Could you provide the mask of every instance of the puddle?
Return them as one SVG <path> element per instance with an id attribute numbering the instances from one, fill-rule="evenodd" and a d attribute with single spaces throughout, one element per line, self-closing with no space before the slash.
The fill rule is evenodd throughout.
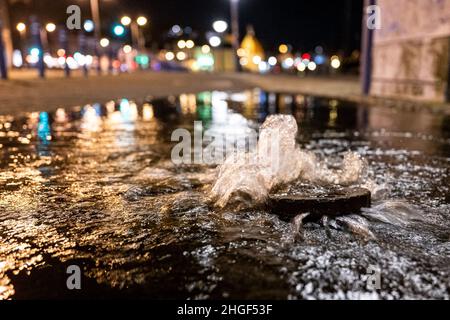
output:
<path id="1" fill-rule="evenodd" d="M 365 107 L 341 101 L 252 90 L 238 93 L 206 92 L 196 95 L 189 94 L 139 105 L 125 99 L 106 104 L 20 115 L 16 117 L 0 116 L 0 298 L 134 297 L 196 299 L 214 298 L 291 299 L 347 299 L 450 298 L 450 202 L 450 118 L 426 112 L 408 112 L 373 106 Z M 353 151 L 366 159 L 376 195 L 372 208 L 363 211 L 362 216 L 337 219 L 329 228 L 313 223 L 304 226 L 303 239 L 295 239 L 295 226 L 261 209 L 250 209 L 240 212 L 217 211 L 207 204 L 208 193 L 216 181 L 216 167 L 201 164 L 175 165 L 171 162 L 171 133 L 179 127 L 195 132 L 194 120 L 201 121 L 204 135 L 220 133 L 237 139 L 249 129 L 257 129 L 270 114 L 290 114 L 296 119 L 299 129 L 296 140 L 303 150 L 311 153 L 330 168 L 339 166 L 346 152 Z M 75 293 L 66 289 L 66 267 L 73 264 L 79 265 L 83 272 L 83 290 Z M 369 290 L 365 278 L 372 265 L 380 271 L 381 290 Z M 347 228 L 370 229 L 375 240 L 360 237 Z"/>

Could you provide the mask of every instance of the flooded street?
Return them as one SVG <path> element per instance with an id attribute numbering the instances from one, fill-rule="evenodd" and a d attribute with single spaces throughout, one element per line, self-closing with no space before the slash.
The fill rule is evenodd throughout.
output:
<path id="1" fill-rule="evenodd" d="M 0 299 L 45 298 L 108 298 L 113 297 L 168 299 L 450 299 L 450 116 L 426 111 L 359 106 L 348 102 L 295 95 L 268 93 L 256 89 L 239 93 L 207 92 L 153 101 L 141 105 L 125 100 L 69 109 L 59 109 L 53 113 L 27 113 L 16 117 L 0 116 Z M 341 161 L 344 153 L 351 150 L 367 159 L 370 178 L 376 191 L 371 208 L 363 209 L 361 217 L 374 236 L 370 240 L 342 227 L 328 227 L 315 223 L 306 223 L 300 240 L 291 221 L 284 221 L 269 211 L 254 208 L 238 212 L 214 209 L 208 200 L 210 190 L 217 176 L 216 167 L 201 164 L 175 165 L 171 159 L 173 129 L 184 128 L 193 131 L 219 132 L 237 137 L 248 129 L 257 129 L 270 114 L 293 114 L 299 126 L 297 141 L 304 150 L 312 151 L 322 161 L 332 167 Z M 82 290 L 69 291 L 66 286 L 66 268 L 77 264 L 83 271 Z M 366 280 L 372 269 L 379 273 L 381 290 L 369 290 Z M 204 122 L 202 128 L 193 127 L 196 120 Z"/>

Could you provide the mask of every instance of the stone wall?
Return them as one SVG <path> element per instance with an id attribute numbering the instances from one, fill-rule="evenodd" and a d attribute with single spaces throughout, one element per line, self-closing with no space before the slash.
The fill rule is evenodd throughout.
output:
<path id="1" fill-rule="evenodd" d="M 374 61 L 371 94 L 381 96 L 392 96 L 421 99 L 444 101 L 448 78 L 450 26 L 450 0 L 378 0 L 378 4 L 381 8 L 382 22 L 382 29 L 375 32 L 374 45 Z"/>

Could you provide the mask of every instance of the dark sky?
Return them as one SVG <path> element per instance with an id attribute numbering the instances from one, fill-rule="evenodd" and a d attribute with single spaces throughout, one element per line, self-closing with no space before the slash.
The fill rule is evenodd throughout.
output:
<path id="1" fill-rule="evenodd" d="M 330 51 L 359 49 L 361 24 L 362 0 L 240 0 L 240 18 L 241 30 L 244 35 L 246 25 L 250 24 L 254 26 L 257 36 L 262 42 L 265 49 L 270 50 L 275 48 L 281 43 L 289 43 L 296 49 L 302 51 L 312 50 L 316 45 L 321 45 Z M 99 0 L 101 4 L 101 11 L 105 32 L 110 32 L 106 26 L 117 20 L 124 14 L 133 15 L 144 14 L 149 17 L 151 24 L 148 30 L 153 40 L 161 44 L 167 31 L 173 25 L 190 26 L 199 33 L 199 42 L 203 38 L 206 31 L 211 30 L 212 22 L 220 18 L 229 21 L 230 17 L 229 0 Z M 27 5 L 15 6 L 13 14 L 15 19 L 24 19 L 33 11 L 37 11 L 43 20 L 48 19 L 64 21 L 66 4 L 78 4 L 82 6 L 83 18 L 88 18 L 90 14 L 88 0 L 17 0 L 31 2 Z"/>

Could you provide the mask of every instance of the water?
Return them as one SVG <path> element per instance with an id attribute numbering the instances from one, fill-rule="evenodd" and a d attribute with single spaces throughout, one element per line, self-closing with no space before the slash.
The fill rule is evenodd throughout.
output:
<path id="1" fill-rule="evenodd" d="M 201 299 L 210 298 L 343 299 L 450 298 L 450 224 L 449 219 L 450 117 L 425 111 L 397 110 L 373 106 L 365 107 L 334 100 L 251 91 L 231 94 L 220 92 L 181 96 L 140 106 L 126 100 L 47 113 L 24 114 L 16 117 L 0 116 L 0 298 L 27 298 L 129 297 Z M 298 238 L 297 226 L 256 207 L 240 211 L 215 209 L 210 203 L 209 194 L 218 174 L 214 165 L 174 165 L 171 160 L 171 132 L 180 126 L 194 132 L 202 130 L 206 137 L 218 132 L 237 139 L 249 129 L 257 129 L 269 114 L 293 114 L 299 126 L 297 142 L 305 152 L 310 152 L 329 168 L 339 168 L 346 151 L 355 152 L 367 160 L 369 183 L 375 199 L 372 208 L 364 209 L 361 216 L 349 216 L 333 219 L 324 224 L 310 223 L 302 226 L 302 237 Z M 83 269 L 82 290 L 75 292 L 66 289 L 66 267 L 75 264 Z M 381 290 L 370 290 L 365 277 L 372 267 L 380 271 Z M 194 120 L 203 120 L 203 128 L 194 127 Z"/>

